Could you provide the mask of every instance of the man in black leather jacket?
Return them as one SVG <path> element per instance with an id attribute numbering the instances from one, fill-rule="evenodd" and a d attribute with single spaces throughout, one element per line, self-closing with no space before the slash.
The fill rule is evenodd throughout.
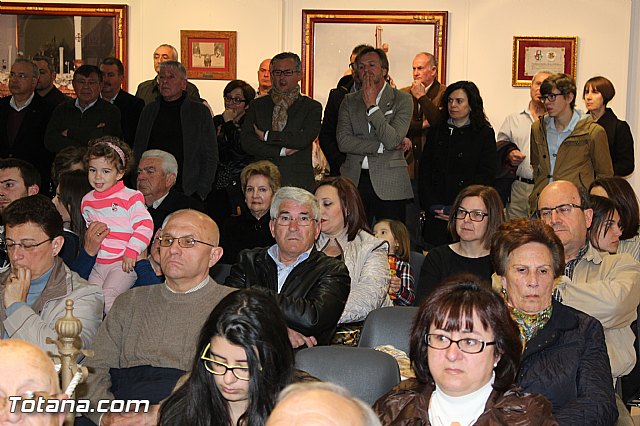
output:
<path id="1" fill-rule="evenodd" d="M 317 201 L 313 195 L 307 191 L 297 187 L 283 187 L 276 193 L 272 202 L 270 212 L 271 218 L 270 229 L 277 243 L 271 247 L 246 250 L 240 253 L 238 262 L 233 266 L 225 284 L 237 288 L 261 288 L 274 296 L 284 315 L 288 326 L 289 338 L 293 347 L 324 345 L 329 344 L 345 305 L 350 289 L 350 279 L 347 267 L 343 262 L 314 249 L 314 242 L 320 232 L 320 209 Z"/>

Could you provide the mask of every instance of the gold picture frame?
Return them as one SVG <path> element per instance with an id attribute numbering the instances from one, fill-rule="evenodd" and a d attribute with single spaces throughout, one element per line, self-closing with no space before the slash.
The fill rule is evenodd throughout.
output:
<path id="1" fill-rule="evenodd" d="M 187 70 L 187 77 L 193 79 L 218 80 L 231 80 L 236 79 L 237 71 L 237 47 L 236 43 L 237 35 L 235 31 L 213 31 L 181 30 L 181 61 Z"/>
<path id="2" fill-rule="evenodd" d="M 512 86 L 530 86 L 533 76 L 540 71 L 549 71 L 553 73 L 564 73 L 576 78 L 578 36 L 569 37 L 549 36 L 513 36 Z"/>

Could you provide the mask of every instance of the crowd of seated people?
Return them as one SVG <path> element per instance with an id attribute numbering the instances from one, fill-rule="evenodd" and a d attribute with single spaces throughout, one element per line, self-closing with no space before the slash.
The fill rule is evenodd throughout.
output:
<path id="1" fill-rule="evenodd" d="M 135 97 L 122 90 L 125 65 L 115 58 L 102 58 L 100 66 L 84 65 L 74 70 L 75 99 L 65 98 L 52 84 L 53 67 L 48 58 L 18 59 L 11 66 L 8 97 L 0 99 L 0 340 L 17 339 L 56 353 L 46 338 L 55 336 L 55 321 L 65 314 L 64 299 L 74 299 L 74 314 L 83 321 L 82 346 L 96 349 L 96 357 L 85 361 L 91 369 L 85 394 L 94 406 L 101 399 L 148 399 L 154 406 L 149 413 L 87 413 L 77 424 L 196 424 L 213 416 L 220 425 L 266 424 L 282 389 L 303 377 L 294 370 L 294 351 L 319 345 L 357 345 L 362 325 L 372 310 L 397 305 L 420 306 L 411 330 L 410 358 L 416 376 L 392 389 L 373 406 L 382 424 L 629 424 L 631 420 L 624 403 L 640 392 L 635 320 L 640 298 L 640 210 L 634 190 L 624 177 L 634 171 L 633 140 L 629 127 L 607 107 L 616 90 L 606 77 L 591 77 L 582 89 L 587 115 L 576 109 L 577 87 L 573 77 L 542 71 L 533 76 L 528 107 L 507 117 L 497 136 L 483 112 L 487 99 L 473 82 L 438 83 L 436 58 L 424 51 L 415 55 L 411 88 L 395 89 L 385 51 L 362 44 L 352 51 L 349 75 L 339 82 L 322 124 L 322 105 L 300 92 L 301 59 L 285 51 L 259 64 L 257 92 L 248 81 L 232 80 L 223 91 L 225 110 L 216 116 L 191 82 L 172 45 L 160 45 L 153 54 L 156 77 L 140 84 Z M 322 126 L 321 144 L 336 167 L 317 183 L 313 176 L 312 147 Z M 364 424 L 376 424 L 358 401 L 334 391 Z M 227 277 L 216 282 L 209 269 L 220 263 L 231 269 Z M 501 174 L 510 177 L 504 205 L 495 179 Z M 421 270 L 412 270 L 411 251 L 426 255 Z M 284 405 L 296 397 L 283 395 L 283 410 L 302 410 L 302 404 Z M 415 206 L 424 210 L 422 227 Z"/>

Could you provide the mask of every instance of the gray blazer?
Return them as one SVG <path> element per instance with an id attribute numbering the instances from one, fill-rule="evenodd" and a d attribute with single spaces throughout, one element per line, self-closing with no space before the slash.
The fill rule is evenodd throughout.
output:
<path id="1" fill-rule="evenodd" d="M 256 99 L 251 102 L 247 111 L 241 132 L 241 145 L 243 150 L 249 154 L 254 156 L 256 160 L 270 160 L 278 167 L 281 174 L 282 186 L 298 186 L 313 192 L 315 184 L 312 162 L 312 145 L 320 130 L 321 124 L 322 107 L 320 103 L 306 96 L 301 95 L 291 106 L 288 110 L 288 118 L 285 128 L 281 131 L 271 131 L 274 104 L 271 97 L 267 95 Z M 267 141 L 262 141 L 256 135 L 253 127 L 254 123 L 262 131 L 269 131 Z M 280 152 L 283 147 L 300 150 L 291 156 L 281 157 Z"/>
<path id="2" fill-rule="evenodd" d="M 357 185 L 359 181 L 363 159 L 368 156 L 371 183 L 376 193 L 381 200 L 401 200 L 413 198 L 407 164 L 402 150 L 395 149 L 402 141 L 408 131 L 413 109 L 412 95 L 385 85 L 379 104 L 379 109 L 367 117 L 367 107 L 363 101 L 361 91 L 347 94 L 340 107 L 337 129 L 337 140 L 340 151 L 346 154 L 346 159 L 341 168 L 341 175 L 350 179 Z M 378 151 L 381 143 L 385 147 L 380 155 Z M 369 122 L 371 126 L 370 132 L 368 126 Z"/>

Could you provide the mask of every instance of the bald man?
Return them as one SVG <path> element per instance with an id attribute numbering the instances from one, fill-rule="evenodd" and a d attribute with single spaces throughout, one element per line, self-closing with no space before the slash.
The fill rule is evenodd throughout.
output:
<path id="1" fill-rule="evenodd" d="M 270 67 L 271 59 L 267 58 L 262 61 L 257 72 L 258 78 L 258 86 L 257 97 L 266 95 L 272 86 L 270 71 Z"/>
<path id="2" fill-rule="evenodd" d="M 19 339 L 0 340 L 0 394 L 0 425 L 7 425 L 61 426 L 64 421 L 64 414 L 23 414 L 19 412 L 11 413 L 11 401 L 4 398 L 10 396 L 21 396 L 25 398 L 34 398 L 34 393 L 47 399 L 52 396 L 57 399 L 60 392 L 59 381 L 51 359 L 37 346 Z"/>
<path id="3" fill-rule="evenodd" d="M 371 408 L 360 400 L 354 397 L 345 389 L 337 385 L 326 382 L 316 382 L 312 383 L 300 383 L 291 385 L 284 389 L 280 395 L 279 400 L 267 422 L 267 426 L 294 426 L 298 425 L 311 426 L 333 426 L 338 425 L 361 426 L 379 426 L 381 423 Z"/>
<path id="4" fill-rule="evenodd" d="M 94 343 L 96 356 L 87 361 L 87 367 L 94 369 L 87 382 L 88 396 L 94 409 L 98 400 L 129 399 L 149 400 L 151 404 L 157 404 L 170 394 L 180 376 L 190 369 L 199 331 L 212 310 L 233 289 L 219 285 L 208 274 L 209 270 L 222 256 L 222 248 L 218 247 L 219 231 L 214 221 L 205 214 L 192 210 L 180 210 L 167 217 L 163 224 L 160 238 L 160 263 L 166 279 L 164 284 L 134 288 L 119 296 L 97 333 Z M 107 426 L 112 424 L 125 425 L 156 425 L 158 405 L 153 405 L 149 413 L 125 414 L 109 413 L 103 416 L 101 422 L 99 412 L 87 415 L 96 424 Z"/>

